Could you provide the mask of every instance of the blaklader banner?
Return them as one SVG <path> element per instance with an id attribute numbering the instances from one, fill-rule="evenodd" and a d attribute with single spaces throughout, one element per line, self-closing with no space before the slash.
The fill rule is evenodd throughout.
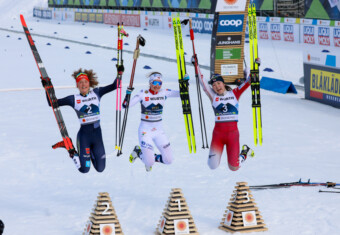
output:
<path id="1" fill-rule="evenodd" d="M 340 57 L 336 55 L 332 55 L 328 53 L 304 53 L 304 68 L 305 98 L 315 101 L 333 106 L 340 108 Z"/>

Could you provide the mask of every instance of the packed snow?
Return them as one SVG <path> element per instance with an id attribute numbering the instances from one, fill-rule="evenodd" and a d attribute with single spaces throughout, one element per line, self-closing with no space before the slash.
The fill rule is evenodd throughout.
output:
<path id="1" fill-rule="evenodd" d="M 185 197 L 199 233 L 207 235 L 226 234 L 218 228 L 237 182 L 245 181 L 252 185 L 311 180 L 315 182 L 340 182 L 339 164 L 340 110 L 332 107 L 304 99 L 304 90 L 298 90 L 298 94 L 279 94 L 261 89 L 263 132 L 263 146 L 254 147 L 250 88 L 240 98 L 239 132 L 241 145 L 245 143 L 255 150 L 255 157 L 248 159 L 236 173 L 228 169 L 225 151 L 218 169 L 210 170 L 207 164 L 209 149 L 202 149 L 201 135 L 199 126 L 197 98 L 193 66 L 187 66 L 191 78 L 190 91 L 197 146 L 197 154 L 189 154 L 180 100 L 168 99 L 165 104 L 163 122 L 166 133 L 170 140 L 175 160 L 171 165 L 155 164 L 151 172 L 146 172 L 141 160 L 131 164 L 127 158 L 138 141 L 137 132 L 140 121 L 140 108 L 136 106 L 130 109 L 122 156 L 116 158 L 115 145 L 115 91 L 104 96 L 101 103 L 101 124 L 107 159 L 105 172 L 99 173 L 92 168 L 88 174 L 79 173 L 64 149 L 52 150 L 51 145 L 61 140 L 54 116 L 42 89 L 36 65 L 24 34 L 7 31 L 2 29 L 22 31 L 19 14 L 24 13 L 28 27 L 33 33 L 107 46 L 116 47 L 116 27 L 91 23 L 68 23 L 32 18 L 33 3 L 28 6 L 24 0 L 1 2 L 0 39 L 1 80 L 0 95 L 1 124 L 0 129 L 0 219 L 5 223 L 5 235 L 26 234 L 82 234 L 99 192 L 109 192 L 124 234 L 154 234 L 172 188 L 181 188 Z M 340 194 L 323 194 L 318 192 L 319 187 L 295 187 L 283 189 L 251 191 L 268 230 L 266 234 L 284 235 L 289 234 L 339 234 L 340 228 Z M 98 74 L 100 85 L 110 84 L 116 76 L 115 63 L 116 51 L 41 37 L 33 36 L 38 50 L 56 89 L 56 95 L 60 98 L 77 92 L 71 73 L 79 68 L 92 69 Z M 271 67 L 272 73 L 261 72 L 262 75 L 291 81 L 299 86 L 303 71 L 302 54 L 304 50 L 322 51 L 321 47 L 311 47 L 295 44 L 260 41 L 259 52 L 262 62 L 261 68 Z M 125 27 L 130 36 L 124 39 L 124 50 L 134 51 L 136 38 L 140 33 L 146 40 L 146 46 L 141 48 L 141 53 L 175 59 L 173 31 Z M 164 74 L 164 88 L 178 89 L 177 63 L 141 56 L 137 62 L 133 95 L 149 84 L 144 75 L 150 71 L 142 68 L 146 65 Z M 210 35 L 196 34 L 195 43 L 200 64 L 209 66 L 210 44 Z M 61 110 L 70 135 L 75 143 L 79 124 L 74 110 L 62 106 Z M 209 146 L 214 123 L 214 114 L 208 99 L 203 93 L 203 100 L 209 140 Z M 123 53 L 125 72 L 123 76 L 124 91 L 130 79 L 132 64 L 132 54 Z M 192 53 L 190 37 L 184 37 L 184 45 L 188 61 Z M 204 76 L 208 76 L 210 71 L 202 69 Z M 34 2 L 41 5 L 46 1 L 38 0 Z M 331 49 L 333 53 L 340 54 L 339 50 Z"/>

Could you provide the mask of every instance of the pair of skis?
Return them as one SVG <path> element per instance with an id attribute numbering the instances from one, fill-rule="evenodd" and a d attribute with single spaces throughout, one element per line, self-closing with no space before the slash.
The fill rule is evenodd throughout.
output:
<path id="1" fill-rule="evenodd" d="M 60 147 L 65 147 L 68 152 L 70 157 L 75 161 L 74 156 L 78 153 L 73 145 L 72 141 L 68 134 L 61 112 L 59 108 L 53 85 L 50 78 L 47 73 L 37 49 L 29 31 L 23 15 L 20 15 L 20 19 L 26 36 L 30 47 L 37 65 L 38 69 L 40 73 L 43 86 L 45 90 L 50 103 L 54 114 L 63 140 L 60 142 L 52 146 L 54 149 Z"/>
<path id="2" fill-rule="evenodd" d="M 301 178 L 300 180 L 295 182 L 283 183 L 273 184 L 263 185 L 249 186 L 250 189 L 256 190 L 271 189 L 288 188 L 294 186 L 324 186 L 328 188 L 340 189 L 340 188 L 335 186 L 340 186 L 340 184 L 339 183 L 329 182 L 312 182 L 309 180 L 306 182 L 301 181 Z"/>
<path id="3" fill-rule="evenodd" d="M 253 122 L 254 134 L 254 141 L 255 147 L 259 143 L 261 146 L 263 141 L 262 134 L 262 127 L 261 110 L 260 89 L 259 70 L 259 66 L 260 62 L 258 58 L 257 32 L 256 19 L 256 8 L 254 2 L 253 4 L 249 4 L 248 9 L 248 24 L 249 34 L 250 56 L 250 73 L 251 81 L 252 103 Z"/>
<path id="4" fill-rule="evenodd" d="M 174 36 L 175 40 L 176 52 L 177 63 L 179 83 L 180 96 L 182 103 L 183 114 L 185 123 L 189 152 L 192 153 L 192 152 L 196 153 L 196 145 L 194 129 L 191 111 L 191 107 L 189 93 L 189 84 L 188 80 L 185 80 L 184 77 L 186 74 L 186 68 L 184 55 L 183 42 L 182 37 L 181 22 L 179 17 L 175 17 L 171 20 L 173 21 Z"/>

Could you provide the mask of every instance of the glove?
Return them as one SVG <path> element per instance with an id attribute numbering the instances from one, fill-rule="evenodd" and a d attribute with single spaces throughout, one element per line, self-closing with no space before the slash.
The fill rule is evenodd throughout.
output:
<path id="1" fill-rule="evenodd" d="M 73 161 L 77 169 L 79 169 L 81 167 L 80 160 L 78 154 L 74 154 L 72 158 Z"/>
<path id="2" fill-rule="evenodd" d="M 47 84 L 47 81 L 45 80 L 41 77 L 40 76 L 42 85 L 44 88 Z"/>
<path id="3" fill-rule="evenodd" d="M 187 74 L 185 74 L 183 78 L 184 80 L 189 81 L 190 79 L 189 75 Z"/>
<path id="4" fill-rule="evenodd" d="M 127 88 L 126 93 L 127 94 L 131 95 L 131 94 L 134 89 L 133 87 L 131 88 Z"/>
<path id="5" fill-rule="evenodd" d="M 126 95 L 122 104 L 122 107 L 125 109 L 127 106 L 127 99 L 128 95 Z"/>
<path id="6" fill-rule="evenodd" d="M 194 66 L 196 62 L 198 65 L 198 62 L 197 55 L 196 54 L 192 56 L 191 61 Z"/>
<path id="7" fill-rule="evenodd" d="M 117 70 L 118 74 L 122 74 L 124 71 L 124 66 L 123 65 L 119 65 L 118 67 L 117 65 Z"/>
<path id="8" fill-rule="evenodd" d="M 260 58 L 256 58 L 255 61 L 256 65 L 257 63 L 259 67 L 261 63 L 261 59 Z"/>

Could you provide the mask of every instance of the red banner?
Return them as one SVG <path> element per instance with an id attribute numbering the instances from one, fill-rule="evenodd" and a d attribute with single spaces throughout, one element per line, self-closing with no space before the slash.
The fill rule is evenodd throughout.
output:
<path id="1" fill-rule="evenodd" d="M 140 15 L 136 14 L 120 14 L 108 13 L 104 13 L 104 24 L 117 25 L 118 22 L 119 23 L 123 22 L 124 26 L 128 26 L 141 27 L 140 19 Z"/>

